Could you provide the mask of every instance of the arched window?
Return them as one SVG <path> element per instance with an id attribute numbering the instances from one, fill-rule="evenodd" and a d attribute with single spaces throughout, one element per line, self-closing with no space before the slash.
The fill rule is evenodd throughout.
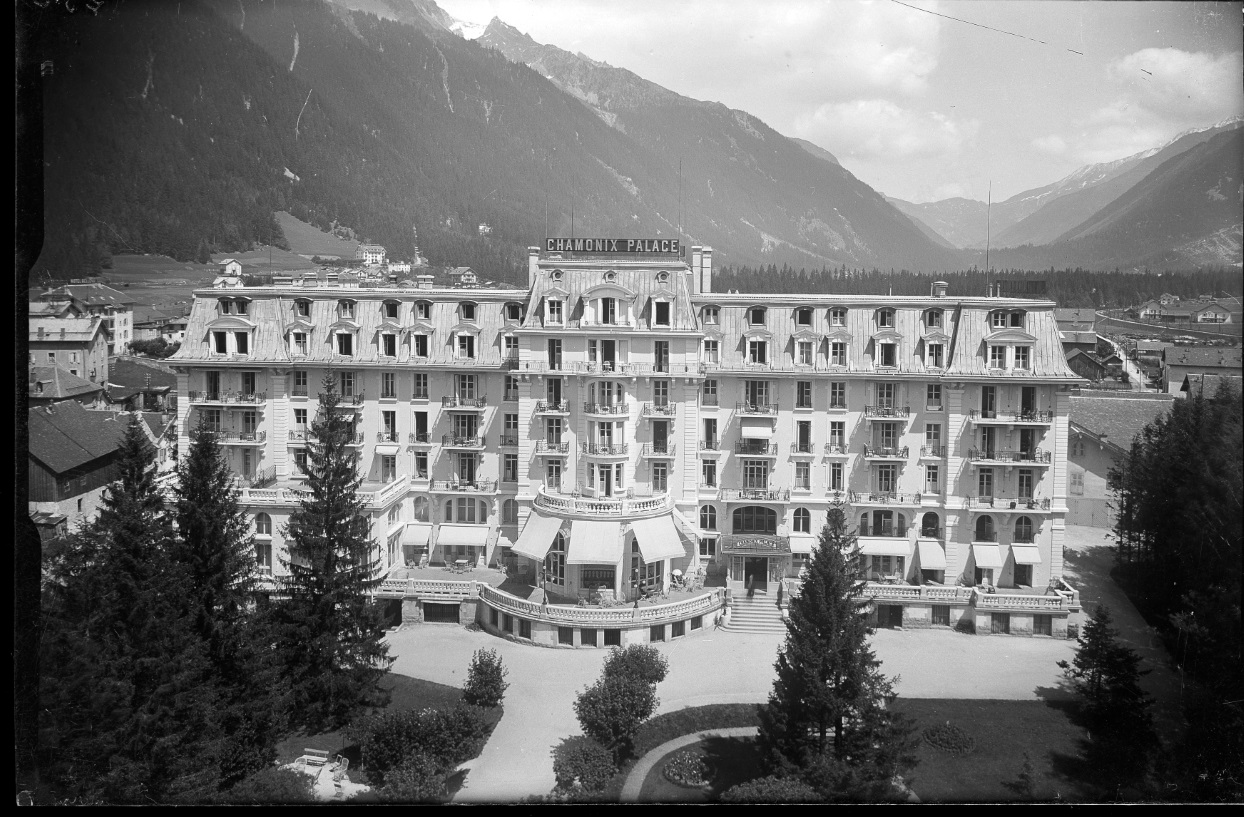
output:
<path id="1" fill-rule="evenodd" d="M 938 515 L 933 512 L 928 512 L 923 515 L 921 523 L 921 537 L 930 538 L 940 538 L 940 521 Z"/>
<path id="2" fill-rule="evenodd" d="M 415 521 L 424 522 L 429 522 L 429 505 L 427 497 L 423 496 L 416 496 L 413 503 L 413 517 Z"/>
<path id="3" fill-rule="evenodd" d="M 975 529 L 975 537 L 976 541 L 995 541 L 996 537 L 993 520 L 991 516 L 987 515 L 982 515 L 977 519 Z"/>
<path id="4" fill-rule="evenodd" d="M 735 509 L 732 515 L 732 527 L 733 533 L 757 533 L 775 535 L 777 524 L 777 513 L 773 509 L 757 506 L 746 506 Z"/>
<path id="5" fill-rule="evenodd" d="M 717 530 L 717 516 L 715 507 L 711 505 L 706 505 L 701 507 L 700 512 L 700 528 L 707 530 Z"/>
<path id="6" fill-rule="evenodd" d="M 260 513 L 255 515 L 255 530 L 257 536 L 265 536 L 270 537 L 272 533 L 272 524 L 270 516 L 265 513 Z"/>
<path id="7" fill-rule="evenodd" d="M 502 523 L 509 525 L 517 524 L 518 518 L 518 502 L 514 499 L 506 499 L 502 505 Z"/>
<path id="8" fill-rule="evenodd" d="M 1026 516 L 1021 516 L 1016 521 L 1014 533 L 1014 542 L 1021 543 L 1028 543 L 1033 541 L 1034 530 L 1032 520 Z"/>
<path id="9" fill-rule="evenodd" d="M 806 508 L 797 508 L 794 513 L 794 519 L 793 530 L 797 533 L 810 533 L 811 523 L 811 518 L 810 511 Z"/>

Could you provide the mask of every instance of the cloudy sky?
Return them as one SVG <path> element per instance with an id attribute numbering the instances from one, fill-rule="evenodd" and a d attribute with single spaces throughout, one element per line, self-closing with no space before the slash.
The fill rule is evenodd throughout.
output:
<path id="1" fill-rule="evenodd" d="M 783 134 L 805 138 L 832 152 L 850 171 L 880 192 L 918 202 L 961 196 L 984 200 L 990 181 L 995 201 L 1054 181 L 1086 164 L 1115 160 L 1158 145 L 1181 132 L 1244 114 L 1241 43 L 1242 3 L 950 0 L 764 0 L 437 0 L 453 17 L 482 24 L 496 16 L 538 40 L 625 68 L 681 94 L 749 111 Z"/>

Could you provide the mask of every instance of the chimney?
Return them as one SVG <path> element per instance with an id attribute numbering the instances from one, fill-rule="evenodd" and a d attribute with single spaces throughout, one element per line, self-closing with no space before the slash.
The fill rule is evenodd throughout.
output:
<path id="1" fill-rule="evenodd" d="M 935 281 L 932 285 L 932 297 L 941 298 L 946 297 L 948 285 L 947 282 L 941 281 Z"/>
<path id="2" fill-rule="evenodd" d="M 434 275 L 425 273 L 416 276 L 417 288 L 423 290 L 429 290 L 433 288 Z"/>
<path id="3" fill-rule="evenodd" d="M 712 270 L 712 248 L 705 246 L 702 249 L 701 272 L 700 290 L 701 294 L 707 294 L 712 292 L 711 282 Z"/>
<path id="4" fill-rule="evenodd" d="M 539 270 L 538 262 L 539 258 L 539 247 L 533 246 L 528 246 L 528 253 L 529 288 L 534 287 L 538 278 Z"/>
<path id="5" fill-rule="evenodd" d="M 45 327 L 39 325 L 37 333 L 39 338 L 42 339 L 45 334 Z"/>
<path id="6" fill-rule="evenodd" d="M 691 258 L 690 267 L 691 286 L 690 288 L 692 296 L 701 294 L 701 275 L 700 270 L 702 262 L 702 247 L 694 245 L 690 249 Z"/>

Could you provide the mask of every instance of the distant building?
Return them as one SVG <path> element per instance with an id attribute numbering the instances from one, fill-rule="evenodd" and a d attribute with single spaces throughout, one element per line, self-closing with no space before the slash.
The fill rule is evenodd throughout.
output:
<path id="1" fill-rule="evenodd" d="M 125 356 L 112 360 L 109 380 L 106 387 L 110 402 L 130 411 L 136 410 L 159 412 L 176 410 L 176 375 L 172 367 L 151 359 Z"/>
<path id="2" fill-rule="evenodd" d="M 412 267 L 410 262 L 402 262 L 390 261 L 388 264 L 388 272 L 391 274 L 397 274 L 408 273 L 411 271 Z"/>
<path id="3" fill-rule="evenodd" d="M 468 267 L 457 267 L 450 269 L 447 273 L 452 286 L 475 286 L 478 282 L 478 277 L 474 271 Z"/>
<path id="4" fill-rule="evenodd" d="M 1064 354 L 1069 357 L 1072 352 L 1077 350 L 1088 353 L 1096 353 L 1099 341 L 1099 335 L 1094 331 L 1069 331 L 1060 329 L 1059 334 Z"/>
<path id="5" fill-rule="evenodd" d="M 29 405 L 34 406 L 46 405 L 71 400 L 91 408 L 106 406 L 107 399 L 102 386 L 85 379 L 58 365 L 49 366 L 34 366 L 30 368 L 28 385 Z"/>
<path id="6" fill-rule="evenodd" d="M 1067 356 L 1068 366 L 1079 375 L 1091 381 L 1100 381 L 1106 377 L 1108 373 L 1107 366 L 1093 352 L 1080 349 L 1073 349 Z"/>
<path id="7" fill-rule="evenodd" d="M 492 231 L 492 227 L 485 223 L 481 223 L 478 227 L 478 235 L 481 237 L 485 237 L 491 235 Z"/>
<path id="8" fill-rule="evenodd" d="M 355 259 L 360 260 L 367 266 L 377 266 L 385 264 L 386 255 L 386 251 L 384 247 L 380 245 L 370 244 L 360 244 L 356 250 Z"/>
<path id="9" fill-rule="evenodd" d="M 30 512 L 63 517 L 68 530 L 73 530 L 96 515 L 105 486 L 118 478 L 118 451 L 129 419 L 128 415 L 105 411 L 92 411 L 72 401 L 29 409 L 28 483 Z"/>
<path id="10" fill-rule="evenodd" d="M 1097 314 L 1094 309 L 1087 308 L 1060 308 L 1055 310 L 1055 317 L 1059 330 L 1066 332 L 1094 331 Z"/>
<path id="11" fill-rule="evenodd" d="M 1232 312 L 1229 307 L 1215 300 L 1178 300 L 1170 303 L 1163 303 L 1159 301 L 1148 301 L 1136 311 L 1141 320 L 1153 321 L 1165 323 L 1232 323 Z"/>
<path id="12" fill-rule="evenodd" d="M 97 316 L 85 316 L 76 318 L 29 318 L 29 360 L 31 365 L 42 366 L 62 365 L 72 374 L 97 383 L 106 382 L 108 375 L 109 352 L 104 318 Z"/>
<path id="13" fill-rule="evenodd" d="M 1214 374 L 1188 374 L 1184 379 L 1179 391 L 1184 397 L 1197 396 L 1214 397 L 1221 386 L 1225 385 L 1237 394 L 1241 392 L 1244 376 L 1238 375 Z"/>
<path id="14" fill-rule="evenodd" d="M 52 289 L 38 296 L 38 301 L 52 305 L 57 317 L 81 316 L 90 315 L 104 317 L 107 335 L 108 352 L 112 354 L 124 351 L 129 342 L 134 340 L 134 307 L 137 301 L 128 295 L 101 283 L 70 284 Z"/>
<path id="15" fill-rule="evenodd" d="M 1240 348 L 1211 347 L 1180 347 L 1172 346 L 1164 349 L 1162 361 L 1162 391 L 1171 394 L 1180 395 L 1184 379 L 1191 374 L 1239 375 L 1244 367 L 1244 361 Z"/>
<path id="16" fill-rule="evenodd" d="M 184 343 L 186 327 L 189 319 L 189 315 L 182 315 L 177 317 L 172 318 L 166 323 L 161 332 L 160 337 L 168 343 Z"/>
<path id="17" fill-rule="evenodd" d="M 166 326 L 173 318 L 168 313 L 150 306 L 137 305 L 134 312 L 134 341 L 145 341 L 154 340 L 162 337 Z"/>
<path id="18" fill-rule="evenodd" d="M 1070 398 L 1067 523 L 1105 528 L 1113 527 L 1116 511 L 1111 507 L 1109 471 L 1129 450 L 1133 439 L 1147 425 L 1168 411 L 1173 401 L 1171 395 L 1133 392 L 1083 392 Z"/>
<path id="19" fill-rule="evenodd" d="M 220 270 L 218 275 L 224 277 L 239 277 L 242 273 L 242 266 L 240 261 L 232 258 L 228 258 L 220 262 Z"/>

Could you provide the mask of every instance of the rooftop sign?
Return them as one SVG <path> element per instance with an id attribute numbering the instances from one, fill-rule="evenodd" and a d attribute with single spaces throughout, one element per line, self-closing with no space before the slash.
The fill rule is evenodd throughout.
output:
<path id="1" fill-rule="evenodd" d="M 681 255 L 680 239 L 610 238 L 545 238 L 545 251 L 552 253 L 577 252 L 607 254 L 670 254 Z"/>

